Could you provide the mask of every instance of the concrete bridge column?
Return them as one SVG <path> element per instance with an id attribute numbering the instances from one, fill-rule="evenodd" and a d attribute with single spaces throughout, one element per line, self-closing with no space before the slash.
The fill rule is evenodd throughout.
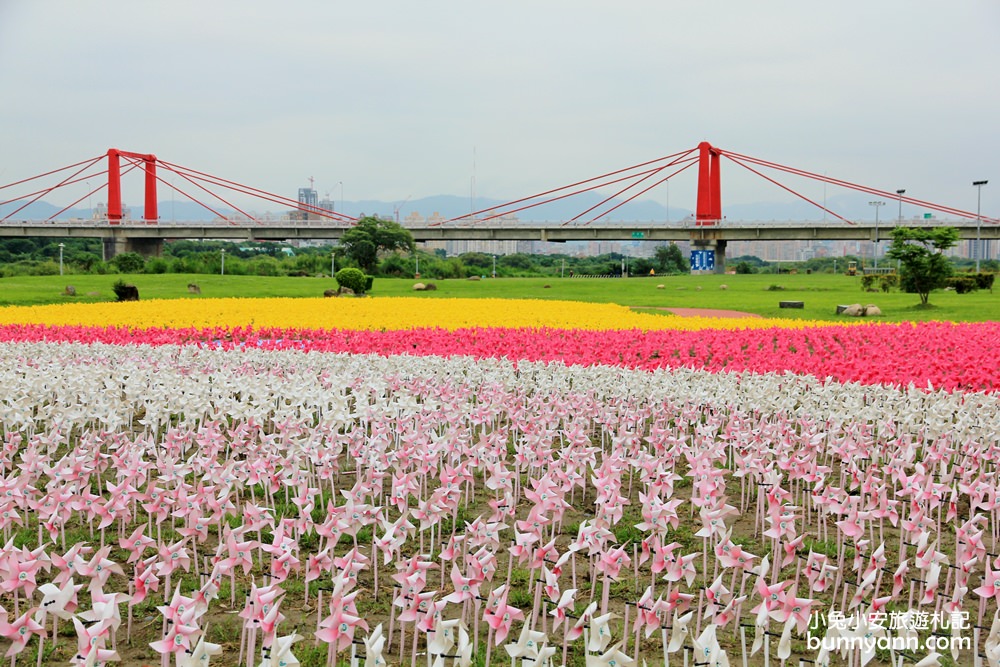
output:
<path id="1" fill-rule="evenodd" d="M 721 274 L 725 274 L 726 270 L 726 253 L 727 241 L 725 240 L 710 238 L 693 238 L 691 242 L 693 251 L 697 251 L 702 252 L 707 251 L 713 253 L 711 268 L 696 268 L 695 263 L 692 262 L 691 270 L 692 274 L 703 274 L 708 273 Z M 704 255 L 700 259 L 705 260 Z"/>
<path id="2" fill-rule="evenodd" d="M 715 274 L 726 274 L 726 256 L 727 240 L 717 240 L 715 243 Z"/>
<path id="3" fill-rule="evenodd" d="M 162 256 L 163 239 L 157 238 L 139 237 L 135 238 L 116 235 L 103 238 L 103 260 L 107 262 L 118 254 L 125 252 L 135 252 L 147 258 Z"/>

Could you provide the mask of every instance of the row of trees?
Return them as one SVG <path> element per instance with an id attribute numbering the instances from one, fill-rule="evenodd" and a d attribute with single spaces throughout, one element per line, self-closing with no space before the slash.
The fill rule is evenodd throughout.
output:
<path id="1" fill-rule="evenodd" d="M 121 253 L 109 262 L 102 261 L 100 239 L 0 239 L 0 275 L 50 275 L 59 273 L 60 242 L 65 273 L 220 273 L 224 259 L 226 274 L 270 276 L 305 276 L 330 275 L 333 268 L 358 268 L 366 274 L 390 277 L 411 277 L 418 273 L 428 278 L 439 279 L 497 275 L 501 276 L 618 275 L 625 263 L 627 273 L 634 276 L 684 274 L 690 269 L 681 249 L 673 244 L 659 246 L 652 258 L 627 258 L 615 252 L 594 257 L 515 254 L 494 256 L 482 253 L 469 253 L 447 258 L 443 251 L 428 252 L 417 250 L 410 233 L 395 222 L 367 216 L 343 236 L 339 247 L 294 247 L 273 243 L 250 243 L 240 244 L 206 241 L 178 241 L 164 244 L 162 257 L 146 258 L 134 253 Z M 953 227 L 930 230 L 896 228 L 886 257 L 899 263 L 903 289 L 919 294 L 925 304 L 930 290 L 943 287 L 953 271 L 964 263 L 944 256 L 942 252 L 958 243 L 958 232 Z M 844 272 L 853 257 L 815 258 L 796 264 L 771 265 L 753 256 L 731 258 L 728 265 L 738 273 L 776 272 L 793 268 L 803 272 L 823 273 Z M 982 263 L 986 272 L 1000 270 L 995 260 Z"/>

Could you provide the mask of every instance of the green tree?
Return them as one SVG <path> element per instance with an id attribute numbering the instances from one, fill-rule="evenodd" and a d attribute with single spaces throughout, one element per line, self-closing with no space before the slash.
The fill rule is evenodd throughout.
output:
<path id="1" fill-rule="evenodd" d="M 654 259 L 657 270 L 662 273 L 671 274 L 676 274 L 687 273 L 689 270 L 689 266 L 680 249 L 674 242 L 668 245 L 658 247 L 655 251 Z"/>
<path id="2" fill-rule="evenodd" d="M 414 248 L 414 241 L 411 233 L 396 222 L 372 216 L 367 216 L 360 219 L 355 226 L 345 233 L 341 240 L 341 244 L 350 258 L 367 273 L 374 273 L 378 262 L 379 252 L 403 251 L 412 252 Z"/>
<path id="3" fill-rule="evenodd" d="M 951 227 L 928 229 L 898 227 L 892 230 L 892 243 L 886 254 L 889 258 L 900 261 L 900 284 L 905 291 L 919 294 L 922 305 L 928 305 L 930 291 L 945 286 L 947 280 L 952 274 L 952 266 L 942 252 L 957 244 L 959 237 L 958 229 Z"/>
<path id="4" fill-rule="evenodd" d="M 345 268 L 338 271 L 335 275 L 335 279 L 339 286 L 353 290 L 357 294 L 362 294 L 365 290 L 367 280 L 365 275 L 361 270 L 353 268 Z"/>

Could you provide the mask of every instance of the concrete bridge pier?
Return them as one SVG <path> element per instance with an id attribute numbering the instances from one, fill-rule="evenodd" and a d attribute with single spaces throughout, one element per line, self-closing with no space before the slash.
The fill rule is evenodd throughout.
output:
<path id="1" fill-rule="evenodd" d="M 727 241 L 722 239 L 701 237 L 703 238 L 692 238 L 691 242 L 693 250 L 700 251 L 710 251 L 714 257 L 714 261 L 713 268 L 706 270 L 696 270 L 692 264 L 691 272 L 694 274 L 703 274 L 707 273 L 722 274 L 726 274 L 726 253 Z"/>
<path id="2" fill-rule="evenodd" d="M 139 237 L 128 237 L 117 235 L 103 238 L 103 261 L 109 261 L 118 254 L 125 252 L 135 252 L 147 258 L 152 257 L 158 257 L 162 255 L 163 239 L 159 238 Z"/>

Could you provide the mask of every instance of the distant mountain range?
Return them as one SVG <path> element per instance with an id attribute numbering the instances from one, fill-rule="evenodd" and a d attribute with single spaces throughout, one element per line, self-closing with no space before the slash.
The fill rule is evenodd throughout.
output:
<path id="1" fill-rule="evenodd" d="M 408 201 L 404 204 L 373 200 L 345 201 L 341 212 L 351 216 L 376 215 L 387 218 L 399 217 L 402 223 L 413 213 L 428 218 L 435 214 L 447 219 L 468 215 L 472 211 L 495 209 L 507 203 L 500 200 L 477 197 L 474 202 L 467 198 L 450 195 L 438 195 Z M 723 205 L 724 217 L 733 220 L 760 221 L 809 220 L 836 219 L 804 201 L 792 201 Z M 587 221 L 608 210 L 613 204 L 601 204 L 603 197 L 592 192 L 579 195 L 515 213 L 520 220 L 539 221 L 566 221 L 578 216 L 580 221 Z M 627 221 L 664 221 L 668 219 L 668 209 L 658 202 L 647 200 L 624 203 L 603 219 Z M 46 220 L 58 213 L 58 220 L 91 218 L 91 208 L 71 208 L 59 214 L 61 207 L 39 200 L 11 216 L 11 220 Z M 193 202 L 183 201 L 160 201 L 159 207 L 160 220 L 210 221 L 217 217 L 214 213 Z M 826 207 L 849 220 L 870 220 L 873 215 L 864 194 L 844 194 L 829 199 Z M 689 209 L 670 207 L 669 220 L 678 221 L 694 213 Z M 269 211 L 249 210 L 253 215 L 279 217 L 288 210 L 274 209 Z M 0 220 L 20 206 L 16 202 L 0 206 Z M 887 206 L 881 211 L 885 220 L 894 220 L 895 207 Z M 142 207 L 132 207 L 131 214 L 134 219 L 142 219 Z M 217 213 L 226 216 L 236 215 L 236 211 L 226 208 L 216 208 Z"/>

